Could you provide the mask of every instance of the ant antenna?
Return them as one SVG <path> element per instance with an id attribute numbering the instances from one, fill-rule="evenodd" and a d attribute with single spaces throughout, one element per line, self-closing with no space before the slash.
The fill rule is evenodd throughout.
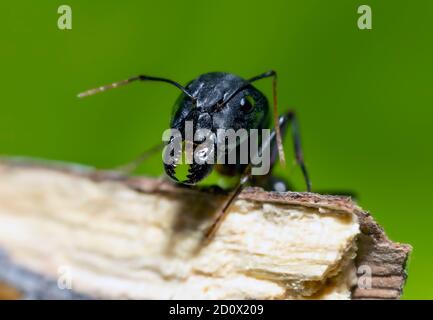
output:
<path id="1" fill-rule="evenodd" d="M 148 76 L 144 75 L 140 75 L 138 76 L 132 77 L 128 79 L 116 82 L 106 85 L 91 89 L 84 92 L 78 94 L 78 97 L 81 98 L 96 94 L 102 92 L 122 86 L 129 84 L 135 81 L 149 81 L 164 82 L 172 85 L 176 87 L 182 91 L 182 92 L 195 102 L 196 98 L 191 95 L 182 85 L 172 80 L 164 78 Z"/>

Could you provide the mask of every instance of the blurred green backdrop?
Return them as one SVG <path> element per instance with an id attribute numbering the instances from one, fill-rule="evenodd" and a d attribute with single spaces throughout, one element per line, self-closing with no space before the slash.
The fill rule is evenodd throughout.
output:
<path id="1" fill-rule="evenodd" d="M 300 118 L 306 158 L 315 189 L 355 190 L 359 195 L 361 205 L 371 211 L 393 240 L 409 243 L 414 246 L 404 298 L 433 298 L 431 270 L 433 266 L 432 238 L 433 216 L 430 202 L 432 179 L 433 61 L 433 1 L 350 0 L 242 1 L 83 1 L 67 0 L 73 11 L 73 29 L 65 32 L 57 28 L 57 9 L 64 1 L 2 1 L 0 5 L 1 63 L 0 155 L 22 155 L 77 162 L 108 168 L 126 162 L 161 139 L 162 131 L 167 128 L 171 107 L 179 92 L 171 87 L 154 83 L 138 84 L 81 100 L 75 95 L 82 90 L 141 73 L 170 77 L 184 83 L 202 73 L 212 71 L 229 71 L 247 78 L 272 68 L 279 72 L 279 92 L 280 110 L 296 107 Z M 362 4 L 370 4 L 373 11 L 373 30 L 358 30 L 357 25 L 357 7 Z M 160 157 L 156 155 L 140 171 L 153 175 L 161 174 Z M 296 169 L 291 177 L 299 190 L 304 188 L 300 173 Z M 256 85 L 270 95 L 271 81 L 262 81 Z M 286 139 L 287 157 L 291 156 L 290 139 Z"/>

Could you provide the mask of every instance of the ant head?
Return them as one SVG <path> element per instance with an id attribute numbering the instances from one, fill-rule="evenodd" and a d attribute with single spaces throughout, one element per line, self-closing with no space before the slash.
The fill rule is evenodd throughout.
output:
<path id="1" fill-rule="evenodd" d="M 175 152 L 172 147 L 165 149 L 172 154 L 166 154 L 167 157 L 176 157 L 176 163 L 163 164 L 167 175 L 177 182 L 188 184 L 194 184 L 205 178 L 212 171 L 215 160 L 215 155 L 221 146 L 217 144 L 215 138 L 219 129 L 236 131 L 242 129 L 246 130 L 262 128 L 268 126 L 269 107 L 265 96 L 245 80 L 232 74 L 222 73 L 209 73 L 199 77 L 186 86 L 186 90 L 193 96 L 195 101 L 183 94 L 179 98 L 174 106 L 170 125 L 171 129 L 175 129 L 182 134 L 178 141 L 171 140 L 169 144 L 175 143 L 190 147 L 189 151 L 194 153 L 189 165 L 183 164 L 184 150 Z M 203 146 L 202 141 L 197 141 L 198 130 L 204 130 L 213 135 L 214 139 L 208 146 Z M 229 153 L 237 146 L 229 146 L 223 141 L 225 153 Z M 196 161 L 196 156 L 200 159 L 213 160 L 210 165 L 208 160 L 204 163 Z M 189 129 L 189 134 L 185 134 Z M 214 153 L 210 153 L 211 148 Z"/>

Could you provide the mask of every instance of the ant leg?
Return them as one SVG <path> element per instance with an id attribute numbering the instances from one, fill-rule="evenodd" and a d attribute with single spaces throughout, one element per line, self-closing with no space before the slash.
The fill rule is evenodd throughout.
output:
<path id="1" fill-rule="evenodd" d="M 270 145 L 270 168 L 268 174 L 261 176 L 251 176 L 251 184 L 262 188 L 268 191 L 285 191 L 293 189 L 289 182 L 280 177 L 277 177 L 272 174 L 272 170 L 278 159 L 279 150 L 277 142 L 275 138 L 270 137 L 271 142 Z M 286 135 L 289 122 L 287 121 L 287 117 L 283 116 L 279 116 L 279 125 L 282 138 L 283 140 Z"/>
<path id="2" fill-rule="evenodd" d="M 231 205 L 237 197 L 248 182 L 251 176 L 251 167 L 247 166 L 238 183 L 234 189 L 230 194 L 227 199 L 219 210 L 217 216 L 211 226 L 209 227 L 204 236 L 204 240 L 205 244 L 209 243 L 213 236 L 219 228 L 224 219 L 227 215 L 229 213 L 229 209 Z"/>
<path id="3" fill-rule="evenodd" d="M 134 160 L 124 165 L 121 165 L 115 169 L 121 171 L 126 174 L 130 174 L 136 170 L 141 164 L 151 156 L 162 149 L 164 145 L 163 143 L 159 143 L 159 144 L 152 147 L 141 154 Z"/>
<path id="4" fill-rule="evenodd" d="M 217 215 L 214 221 L 205 234 L 205 243 L 208 243 L 219 227 L 229 212 L 229 208 L 245 186 L 251 179 L 251 165 L 248 165 L 243 173 L 239 182 L 222 206 Z M 296 157 L 296 161 L 300 166 L 304 176 L 308 191 L 311 191 L 311 184 L 305 164 L 303 159 L 303 155 L 300 140 L 299 129 L 294 111 L 290 111 L 279 117 L 279 124 L 285 131 L 289 123 L 291 124 Z M 275 143 L 277 134 L 275 128 L 271 133 L 270 137 L 266 141 L 262 141 L 262 146 L 258 152 L 261 154 L 265 148 L 273 147 L 274 150 L 271 154 L 271 166 L 275 163 L 276 159 Z"/>
<path id="5" fill-rule="evenodd" d="M 294 144 L 294 148 L 296 160 L 297 163 L 301 168 L 307 188 L 307 191 L 311 192 L 311 182 L 309 178 L 308 172 L 304 161 L 301 142 L 298 123 L 296 116 L 294 111 L 289 111 L 279 117 L 279 126 L 281 129 L 282 136 L 284 137 L 290 123 L 292 130 L 292 137 Z M 270 145 L 271 149 L 270 156 L 270 172 L 272 172 L 272 169 L 276 162 L 277 161 L 278 149 L 277 141 L 275 139 L 275 134 L 273 130 L 270 138 L 271 140 Z M 269 181 L 264 181 L 263 183 L 269 188 Z M 265 179 L 271 180 L 270 173 Z"/>
<path id="6" fill-rule="evenodd" d="M 300 136 L 299 126 L 295 112 L 292 109 L 282 116 L 283 120 L 283 124 L 289 122 L 291 126 L 292 130 L 292 137 L 294 145 L 294 150 L 297 164 L 299 165 L 303 174 L 307 189 L 308 192 L 311 192 L 311 183 L 306 166 L 304 160 L 302 148 Z"/>
<path id="7" fill-rule="evenodd" d="M 238 183 L 234 189 L 230 194 L 227 199 L 223 204 L 216 217 L 214 221 L 205 234 L 205 243 L 208 243 L 213 236 L 216 232 L 221 224 L 228 213 L 231 205 L 239 194 L 245 186 L 252 178 L 251 173 L 251 165 L 248 165 L 245 169 Z M 262 141 L 261 149 L 257 151 L 260 155 L 266 148 L 272 147 L 272 151 L 271 155 L 270 164 L 271 168 L 275 163 L 277 158 L 278 152 L 278 145 L 276 139 L 276 129 L 274 128 L 271 133 L 269 137 L 266 141 Z M 285 131 L 287 127 L 287 120 L 285 116 L 279 116 L 279 124 L 283 129 Z"/>
<path id="8" fill-rule="evenodd" d="M 278 144 L 276 140 L 271 138 L 271 142 L 270 161 L 270 172 L 271 172 L 278 159 L 278 152 L 279 154 L 278 148 Z M 283 115 L 279 117 L 279 125 L 282 139 L 284 139 L 286 135 L 289 122 L 287 116 Z"/>
<path id="9" fill-rule="evenodd" d="M 282 141 L 282 135 L 280 127 L 278 113 L 277 89 L 277 73 L 273 70 L 269 71 L 249 79 L 248 80 L 249 83 L 252 83 L 258 80 L 267 78 L 272 77 L 273 106 L 273 115 L 274 125 L 276 133 L 276 142 L 278 149 L 277 148 L 282 167 L 286 167 L 286 162 L 284 152 Z"/>

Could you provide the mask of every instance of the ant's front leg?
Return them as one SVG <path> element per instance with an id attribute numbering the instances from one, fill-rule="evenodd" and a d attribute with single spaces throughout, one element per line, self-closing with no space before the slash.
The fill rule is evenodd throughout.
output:
<path id="1" fill-rule="evenodd" d="M 212 224 L 205 234 L 205 243 L 208 243 L 219 227 L 229 212 L 230 207 L 242 190 L 252 178 L 251 173 L 251 165 L 248 165 L 244 171 L 239 182 L 222 206 Z M 286 131 L 288 124 L 291 124 L 297 162 L 301 167 L 307 186 L 307 190 L 311 191 L 311 185 L 303 158 L 301 145 L 299 131 L 295 115 L 293 111 L 290 111 L 279 117 L 279 124 L 282 131 Z M 278 149 L 277 150 L 276 135 L 276 131 L 274 128 L 266 141 L 262 141 L 261 147 L 258 151 L 258 154 L 251 157 L 254 159 L 263 154 L 264 149 L 269 148 L 273 150 L 270 154 L 270 167 L 272 168 L 276 161 Z"/>
<path id="2" fill-rule="evenodd" d="M 248 182 L 251 176 L 251 167 L 249 164 L 245 169 L 238 183 L 232 191 L 219 210 L 214 221 L 210 227 L 209 227 L 204 236 L 204 244 L 207 244 L 212 238 L 229 212 L 229 210 L 232 204 L 236 199 Z"/>

